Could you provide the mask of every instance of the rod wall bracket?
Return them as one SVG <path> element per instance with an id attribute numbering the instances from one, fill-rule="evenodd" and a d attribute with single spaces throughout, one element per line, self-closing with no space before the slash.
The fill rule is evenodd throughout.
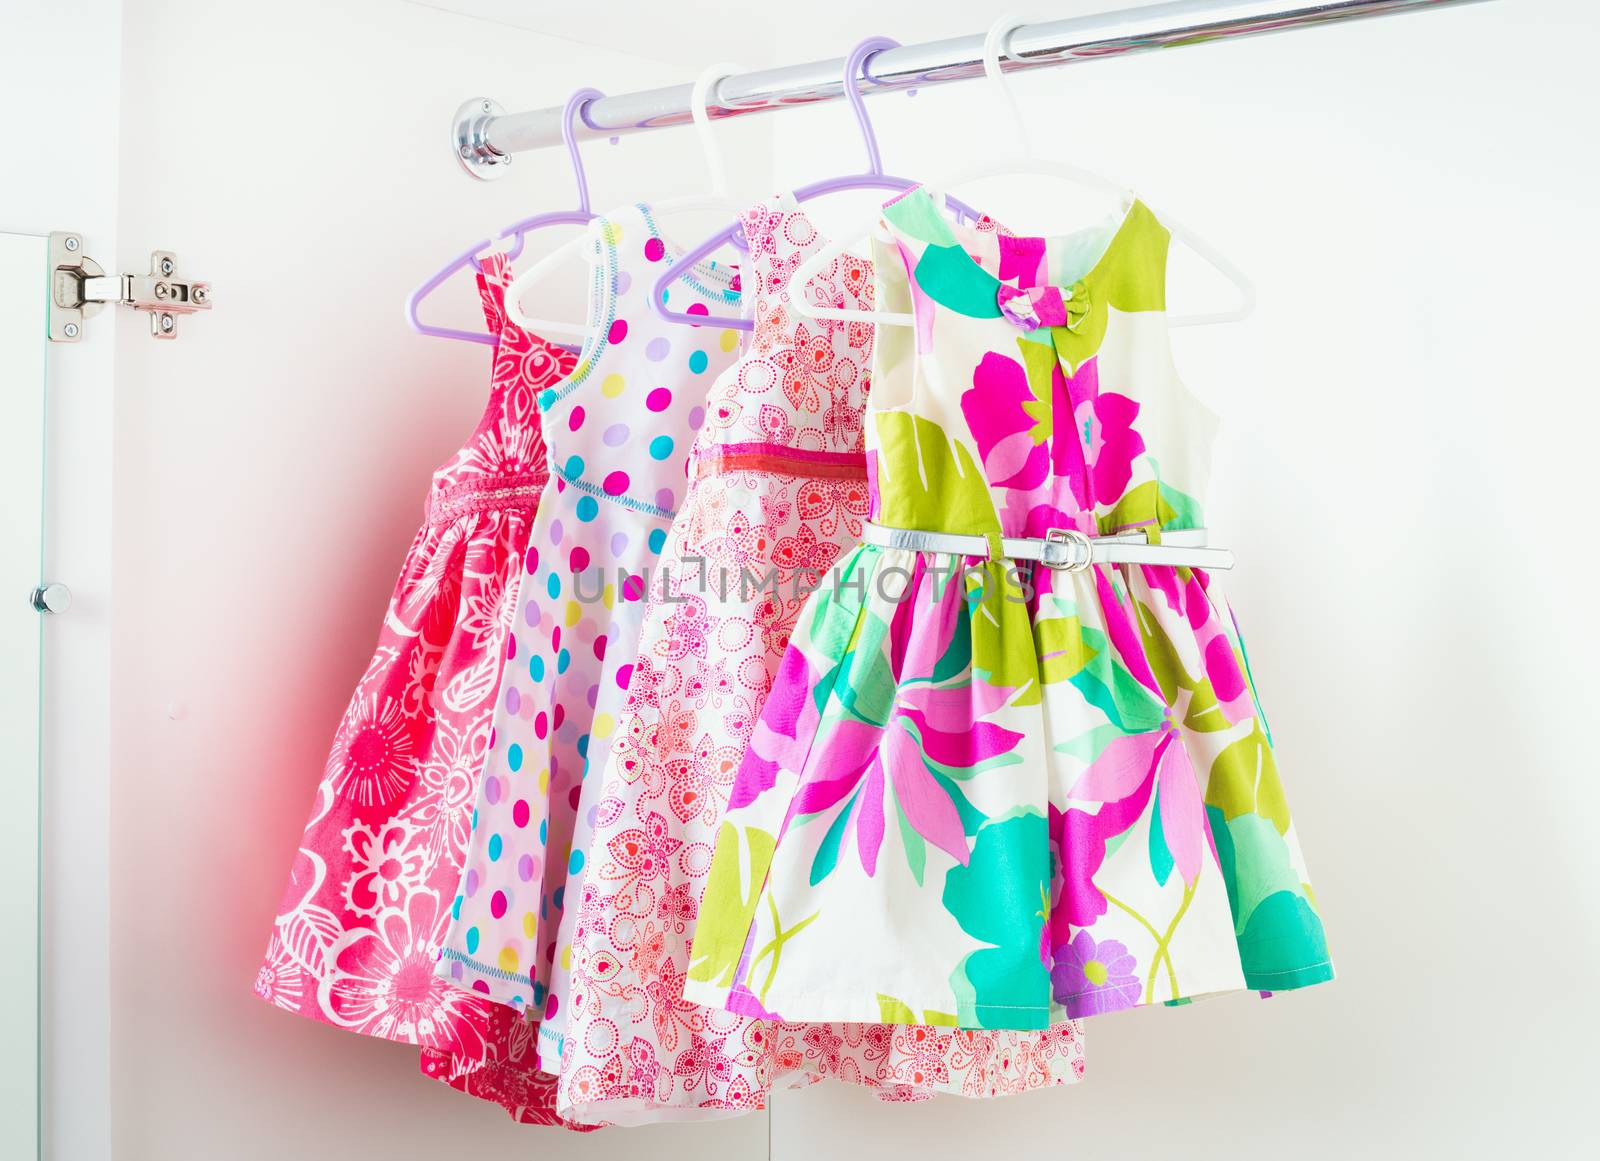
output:
<path id="1" fill-rule="evenodd" d="M 512 155 L 499 152 L 488 142 L 487 131 L 489 124 L 494 118 L 504 116 L 506 111 L 500 104 L 488 98 L 479 97 L 467 100 L 457 109 L 452 125 L 452 149 L 458 161 L 467 174 L 479 180 L 495 180 L 503 176 L 513 160 Z"/>

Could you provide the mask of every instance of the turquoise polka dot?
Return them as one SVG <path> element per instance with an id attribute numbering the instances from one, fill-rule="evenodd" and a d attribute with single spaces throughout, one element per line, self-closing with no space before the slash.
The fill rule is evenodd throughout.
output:
<path id="1" fill-rule="evenodd" d="M 649 445 L 649 453 L 656 461 L 664 461 L 671 455 L 674 448 L 674 442 L 669 436 L 661 435 L 653 438 Z"/>
<path id="2" fill-rule="evenodd" d="M 536 654 L 530 658 L 529 667 L 530 678 L 535 682 L 542 682 L 545 675 L 545 664 L 543 658 Z"/>
<path id="3" fill-rule="evenodd" d="M 697 350 L 690 355 L 689 362 L 689 367 L 692 373 L 698 374 L 704 372 L 708 365 L 708 355 L 702 350 Z"/>
<path id="4" fill-rule="evenodd" d="M 539 395 L 539 407 L 543 410 L 548 410 L 553 406 L 556 401 L 556 395 L 554 389 L 547 389 Z"/>
<path id="5" fill-rule="evenodd" d="M 471 815 L 471 821 L 470 823 L 471 829 L 476 830 L 478 823 L 478 814 L 476 808 L 474 808 Z"/>
<path id="6" fill-rule="evenodd" d="M 508 748 L 507 757 L 507 763 L 512 772 L 520 770 L 523 760 L 523 752 L 520 744 L 513 744 Z"/>
<path id="7" fill-rule="evenodd" d="M 575 874 L 579 872 L 584 864 L 584 856 L 582 851 L 576 849 L 572 851 L 569 863 L 569 874 Z"/>
<path id="8" fill-rule="evenodd" d="M 583 734 L 578 740 L 576 747 L 578 754 L 586 759 L 588 750 L 590 737 L 588 734 Z"/>
<path id="9" fill-rule="evenodd" d="M 451 913 L 453 919 L 459 920 L 463 903 L 463 896 L 458 894 L 455 898 L 452 904 Z"/>
<path id="10" fill-rule="evenodd" d="M 488 855 L 491 861 L 497 861 L 501 854 L 503 849 L 503 842 L 500 835 L 497 833 L 490 837 L 487 846 Z"/>
<path id="11" fill-rule="evenodd" d="M 541 845 L 547 844 L 547 821 L 541 821 L 539 827 L 539 841 Z"/>
<path id="12" fill-rule="evenodd" d="M 652 530 L 649 534 L 647 542 L 651 553 L 659 553 L 663 548 L 667 538 L 666 530 L 658 527 Z"/>
<path id="13" fill-rule="evenodd" d="M 564 648 L 559 651 L 557 658 L 556 669 L 558 674 L 564 674 L 568 668 L 571 660 L 569 651 Z"/>
<path id="14" fill-rule="evenodd" d="M 574 478 L 582 476 L 585 464 L 582 458 L 576 455 L 572 455 L 567 458 L 564 471 L 567 476 Z"/>
<path id="15" fill-rule="evenodd" d="M 559 596 L 561 589 L 560 579 L 556 573 L 552 572 L 547 579 L 547 590 L 549 597 L 553 599 Z"/>
<path id="16" fill-rule="evenodd" d="M 598 514 L 599 509 L 597 501 L 593 496 L 582 496 L 576 506 L 576 514 L 579 520 L 586 523 L 593 521 Z"/>
<path id="17" fill-rule="evenodd" d="M 469 955 L 476 953 L 480 939 L 480 934 L 478 929 L 474 926 L 469 928 L 465 937 L 465 945 Z"/>

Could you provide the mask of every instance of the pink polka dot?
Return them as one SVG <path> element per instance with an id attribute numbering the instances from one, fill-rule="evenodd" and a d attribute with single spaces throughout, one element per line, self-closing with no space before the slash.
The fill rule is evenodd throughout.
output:
<path id="1" fill-rule="evenodd" d="M 669 389 L 663 387 L 652 390 L 647 396 L 646 401 L 647 408 L 651 411 L 660 412 L 664 410 L 670 405 L 672 397 Z"/>
<path id="2" fill-rule="evenodd" d="M 612 344 L 618 344 L 626 338 L 628 331 L 628 326 L 626 320 L 619 318 L 613 322 L 608 333 L 608 342 Z"/>
<path id="3" fill-rule="evenodd" d="M 536 572 L 539 558 L 538 548 L 530 546 L 526 552 L 525 561 L 525 570 L 530 574 Z"/>
<path id="4" fill-rule="evenodd" d="M 580 801 L 582 787 L 581 782 L 579 784 L 572 786 L 568 794 L 569 806 L 572 810 L 576 811 L 579 805 Z"/>
<path id="5" fill-rule="evenodd" d="M 598 660 L 603 660 L 605 655 L 608 640 L 604 635 L 596 637 L 593 646 L 594 657 Z"/>
<path id="6" fill-rule="evenodd" d="M 689 305 L 685 313 L 689 315 L 704 316 L 709 314 L 708 307 L 703 303 L 697 303 Z M 700 324 L 690 324 L 697 327 Z"/>
<path id="7" fill-rule="evenodd" d="M 552 652 L 559 652 L 562 633 L 561 627 L 557 625 L 552 628 L 552 645 L 551 643 Z"/>
<path id="8" fill-rule="evenodd" d="M 664 256 L 665 250 L 664 244 L 660 238 L 652 237 L 646 241 L 644 248 L 645 257 L 652 262 L 657 262 Z"/>
<path id="9" fill-rule="evenodd" d="M 577 546 L 572 549 L 569 558 L 569 563 L 571 571 L 576 574 L 585 571 L 590 563 L 590 554 L 583 546 Z"/>
<path id="10" fill-rule="evenodd" d="M 486 994 L 490 991 L 489 986 L 485 979 L 480 978 L 473 981 L 473 990 Z"/>
<path id="11" fill-rule="evenodd" d="M 626 690 L 630 682 L 633 665 L 629 664 L 620 667 L 616 674 L 615 679 L 619 688 Z"/>
<path id="12" fill-rule="evenodd" d="M 529 804 L 525 799 L 518 799 L 513 807 L 513 822 L 519 828 L 524 828 L 528 825 L 531 815 Z"/>
<path id="13" fill-rule="evenodd" d="M 644 582 L 642 577 L 637 574 L 632 574 L 623 582 L 622 593 L 625 600 L 632 602 L 642 599 L 644 592 Z"/>
<path id="14" fill-rule="evenodd" d="M 603 483 L 604 488 L 607 493 L 614 496 L 621 495 L 627 491 L 629 484 L 629 477 L 625 472 L 618 470 L 608 474 Z"/>
<path id="15" fill-rule="evenodd" d="M 564 705 L 559 703 L 554 706 L 553 716 L 555 728 L 559 729 L 563 722 L 565 717 Z"/>
<path id="16" fill-rule="evenodd" d="M 507 899 L 503 891 L 496 891 L 491 898 L 490 907 L 492 916 L 497 919 L 503 917 L 507 909 Z"/>
<path id="17" fill-rule="evenodd" d="M 585 417 L 585 412 L 583 406 L 575 406 L 569 415 L 568 423 L 570 431 L 576 432 L 582 427 Z"/>
<path id="18" fill-rule="evenodd" d="M 540 711 L 535 717 L 534 722 L 534 730 L 537 738 L 542 740 L 547 736 L 549 729 L 548 717 L 544 711 Z"/>
<path id="19" fill-rule="evenodd" d="M 559 1004 L 556 994 L 551 994 L 548 999 L 544 1015 L 546 1020 L 553 1018 L 558 1008 Z"/>
<path id="20" fill-rule="evenodd" d="M 507 635 L 506 660 L 514 660 L 517 652 L 516 640 L 514 635 Z"/>

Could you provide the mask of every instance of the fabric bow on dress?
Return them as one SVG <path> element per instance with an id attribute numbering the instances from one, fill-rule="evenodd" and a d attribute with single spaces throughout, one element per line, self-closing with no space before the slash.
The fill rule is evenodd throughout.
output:
<path id="1" fill-rule="evenodd" d="M 997 304 L 1002 315 L 1019 328 L 1031 331 L 1043 326 L 1063 326 L 1075 331 L 1088 312 L 1089 304 L 1086 286 L 1081 281 L 1066 290 L 1055 286 L 1043 286 L 1022 288 L 1002 283 L 997 290 Z"/>

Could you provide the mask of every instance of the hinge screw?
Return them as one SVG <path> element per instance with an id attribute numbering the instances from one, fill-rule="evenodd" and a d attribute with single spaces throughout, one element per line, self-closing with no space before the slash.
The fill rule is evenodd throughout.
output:
<path id="1" fill-rule="evenodd" d="M 482 110 L 486 113 L 490 113 L 493 107 L 491 102 L 485 99 L 482 103 Z"/>
<path id="2" fill-rule="evenodd" d="M 169 297 L 169 289 L 166 283 L 157 282 L 154 288 L 154 296 L 158 299 L 164 300 Z"/>
<path id="3" fill-rule="evenodd" d="M 66 323 L 63 329 L 63 333 L 69 338 L 76 338 L 79 333 L 79 326 L 75 323 Z"/>
<path id="4" fill-rule="evenodd" d="M 165 332 L 171 332 L 176 324 L 172 315 L 163 313 L 160 317 L 160 327 Z"/>
<path id="5" fill-rule="evenodd" d="M 191 288 L 190 296 L 193 301 L 197 303 L 205 303 L 208 299 L 208 290 L 203 286 L 195 286 Z"/>
<path id="6" fill-rule="evenodd" d="M 80 246 L 80 242 L 78 238 L 74 237 L 67 237 L 64 242 L 64 248 L 70 252 L 74 252 L 78 250 Z"/>
<path id="7" fill-rule="evenodd" d="M 160 262 L 160 270 L 163 275 L 168 276 L 172 275 L 175 269 L 174 261 L 170 258 L 163 258 Z"/>

